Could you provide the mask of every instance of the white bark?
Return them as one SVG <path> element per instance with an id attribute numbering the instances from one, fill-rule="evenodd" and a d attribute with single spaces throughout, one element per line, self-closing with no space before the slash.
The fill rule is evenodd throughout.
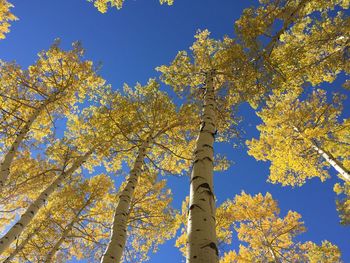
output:
<path id="1" fill-rule="evenodd" d="M 312 146 L 314 150 L 320 154 L 333 168 L 339 173 L 342 179 L 348 182 L 350 182 L 350 173 L 342 164 L 342 163 L 332 156 L 332 154 L 327 151 L 323 149 L 313 140 L 312 142 Z"/>
<path id="2" fill-rule="evenodd" d="M 276 254 L 274 248 L 273 250 L 272 244 L 268 241 L 264 232 L 260 223 L 259 224 L 259 228 L 260 226 L 261 230 L 263 233 L 264 240 L 265 244 L 267 247 L 272 257 L 274 262 L 276 263 L 280 263 L 280 262 Z"/>
<path id="3" fill-rule="evenodd" d="M 213 82 L 213 73 L 209 73 L 207 76 L 202 118 L 200 131 L 197 139 L 193 168 L 191 176 L 190 191 L 190 198 L 187 229 L 188 233 L 187 254 L 187 263 L 215 263 L 219 262 L 215 226 L 215 200 L 213 188 L 213 167 L 214 151 L 213 146 L 215 138 L 216 128 L 216 103 Z"/>
<path id="4" fill-rule="evenodd" d="M 15 256 L 23 249 L 36 233 L 40 230 L 41 226 L 37 228 L 28 235 L 15 249 L 5 260 L 3 263 L 11 263 Z"/>
<path id="5" fill-rule="evenodd" d="M 339 173 L 342 179 L 348 182 L 350 182 L 350 171 L 345 168 L 342 164 L 342 163 L 337 160 L 333 155 L 318 145 L 317 141 L 313 139 L 310 139 L 311 142 L 313 150 L 317 152 L 323 158 Z M 300 133 L 299 129 L 295 126 L 293 126 L 293 129 L 297 132 L 304 138 L 303 134 Z"/>
<path id="6" fill-rule="evenodd" d="M 127 238 L 127 222 L 129 217 L 130 211 L 130 207 L 132 200 L 134 196 L 134 192 L 138 182 L 147 148 L 148 148 L 149 142 L 150 139 L 147 139 L 141 146 L 133 168 L 130 172 L 130 176 L 128 177 L 126 185 L 120 194 L 118 203 L 116 208 L 113 222 L 113 226 L 111 230 L 111 236 L 110 241 L 104 254 L 100 262 L 103 263 L 116 263 L 121 261 Z"/>
<path id="7" fill-rule="evenodd" d="M 25 213 L 21 217 L 17 223 L 9 229 L 5 235 L 0 239 L 0 255 L 9 247 L 14 240 L 16 240 L 25 228 L 32 220 L 35 216 L 39 210 L 46 202 L 49 197 L 60 185 L 64 180 L 64 179 L 70 175 L 82 165 L 91 154 L 91 151 L 77 159 L 77 161 L 66 171 L 61 173 L 39 196 L 27 209 Z"/>
<path id="8" fill-rule="evenodd" d="M 3 158 L 3 160 L 0 165 L 0 192 L 2 188 L 3 188 L 10 173 L 10 171 L 11 165 L 19 147 L 28 133 L 33 123 L 38 117 L 45 108 L 53 99 L 53 97 L 49 97 L 48 99 L 37 108 L 29 118 L 28 120 L 19 132 L 16 137 L 10 148 Z"/>

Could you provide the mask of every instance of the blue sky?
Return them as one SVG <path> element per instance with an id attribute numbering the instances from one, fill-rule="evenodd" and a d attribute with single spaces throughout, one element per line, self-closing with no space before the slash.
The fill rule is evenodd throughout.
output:
<path id="1" fill-rule="evenodd" d="M 193 36 L 197 29 L 210 29 L 214 38 L 220 38 L 224 35 L 233 35 L 233 23 L 239 16 L 243 8 L 256 2 L 250 1 L 216 0 L 175 0 L 174 6 L 160 6 L 156 0 L 126 0 L 125 7 L 121 10 L 111 9 L 107 14 L 100 14 L 91 4 L 84 0 L 11 0 L 15 7 L 12 11 L 21 19 L 14 23 L 6 39 L 0 42 L 0 58 L 4 60 L 15 60 L 24 67 L 34 62 L 38 51 L 48 48 L 55 38 L 62 38 L 62 46 L 68 48 L 73 41 L 80 40 L 86 50 L 86 57 L 96 62 L 102 62 L 101 75 L 115 88 L 119 88 L 125 82 L 132 84 L 138 81 L 144 83 L 150 78 L 158 75 L 154 68 L 162 64 L 168 64 L 179 50 L 187 49 L 193 43 Z M 270 170 L 267 163 L 257 162 L 247 154 L 244 146 L 238 149 L 226 144 L 217 144 L 217 152 L 224 153 L 236 163 L 228 171 L 215 175 L 215 190 L 219 204 L 243 190 L 250 194 L 270 192 L 279 202 L 283 216 L 289 210 L 298 211 L 302 216 L 308 231 L 300 236 L 301 241 L 311 240 L 318 243 L 326 239 L 339 246 L 343 253 L 343 262 L 350 262 L 350 251 L 349 246 L 350 228 L 341 226 L 335 207 L 335 195 L 332 189 L 334 184 L 338 180 L 333 172 L 331 179 L 324 183 L 316 179 L 308 182 L 301 188 L 282 187 L 265 182 Z M 173 240 L 161 246 L 159 252 L 151 257 L 150 262 L 181 262 L 182 256 L 174 246 Z M 242 125 L 246 130 L 245 139 L 259 136 L 255 127 L 260 120 L 246 104 L 239 109 L 244 119 Z M 180 207 L 182 201 L 188 193 L 188 178 L 177 178 L 169 178 L 169 184 L 174 194 L 174 207 Z M 344 77 L 340 77 L 333 85 L 325 85 L 327 89 L 346 92 L 338 87 L 344 82 Z M 350 115 L 350 108 L 346 106 L 345 117 Z"/>

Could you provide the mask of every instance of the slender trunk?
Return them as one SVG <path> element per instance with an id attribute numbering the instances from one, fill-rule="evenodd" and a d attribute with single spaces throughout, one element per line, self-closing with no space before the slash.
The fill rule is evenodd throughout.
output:
<path id="1" fill-rule="evenodd" d="M 66 171 L 61 173 L 39 196 L 27 209 L 25 213 L 21 217 L 17 223 L 9 229 L 5 235 L 0 239 L 0 255 L 9 247 L 14 240 L 16 240 L 25 228 L 31 221 L 52 193 L 57 189 L 67 176 L 71 175 L 72 173 L 82 165 L 91 154 L 91 150 L 89 152 L 82 156 Z"/>
<path id="2" fill-rule="evenodd" d="M 215 227 L 215 199 L 213 189 L 213 165 L 214 151 L 213 146 L 215 138 L 216 128 L 216 104 L 213 80 L 213 73 L 208 73 L 206 81 L 206 90 L 204 99 L 203 112 L 201 119 L 201 125 L 199 135 L 196 142 L 196 149 L 194 153 L 194 158 L 193 169 L 191 174 L 190 191 L 190 198 L 188 220 L 188 228 L 187 263 L 215 263 L 219 261 L 218 256 L 218 251 Z"/>
<path id="3" fill-rule="evenodd" d="M 81 214 L 88 205 L 89 205 L 91 201 L 90 197 L 85 203 L 79 210 L 69 224 L 67 225 L 66 226 L 60 238 L 55 244 L 46 256 L 44 263 L 54 262 L 53 261 L 53 259 L 55 255 L 59 249 L 62 244 L 65 240 L 71 231 L 75 223 L 79 221 L 79 218 Z"/>
<path id="4" fill-rule="evenodd" d="M 100 262 L 103 263 L 114 263 L 121 262 L 123 251 L 125 247 L 127 236 L 127 223 L 129 216 L 130 212 L 130 208 L 131 202 L 133 198 L 135 189 L 137 185 L 139 177 L 140 176 L 144 158 L 149 144 L 149 138 L 141 145 L 138 155 L 135 161 L 133 169 L 130 171 L 130 175 L 127 180 L 127 183 L 122 191 L 121 191 L 118 203 L 116 208 L 114 217 L 113 226 L 111 230 L 111 236 L 110 241 L 106 250 Z"/>
<path id="5" fill-rule="evenodd" d="M 58 241 L 55 244 L 46 256 L 45 260 L 42 262 L 47 263 L 53 262 L 53 259 L 55 255 L 60 248 L 60 247 L 67 237 L 68 235 L 71 231 L 73 227 L 75 222 L 76 222 L 76 219 L 75 219 L 68 225 L 67 225 Z"/>
<path id="6" fill-rule="evenodd" d="M 318 144 L 315 140 L 312 140 L 312 145 L 313 149 L 321 155 L 337 172 L 341 175 L 342 179 L 348 182 L 350 182 L 350 171 L 349 171 L 343 166 L 341 162 L 340 162 L 330 153 L 324 149 L 320 146 Z"/>
<path id="7" fill-rule="evenodd" d="M 342 163 L 337 160 L 332 154 L 324 149 L 320 146 L 319 145 L 315 139 L 310 139 L 311 142 L 313 150 L 317 152 L 319 154 L 341 175 L 342 179 L 348 182 L 350 182 L 350 171 L 345 168 L 342 164 Z M 297 132 L 304 138 L 302 134 L 300 133 L 299 129 L 295 126 L 293 126 L 293 129 Z"/>
<path id="8" fill-rule="evenodd" d="M 17 152 L 19 147 L 28 133 L 33 123 L 37 118 L 40 114 L 51 101 L 49 98 L 48 100 L 43 103 L 34 111 L 25 124 L 21 129 L 17 135 L 10 148 L 3 158 L 3 160 L 0 165 L 0 190 L 3 188 L 10 173 L 10 168 L 14 158 Z"/>
<path id="9" fill-rule="evenodd" d="M 36 233 L 40 230 L 41 226 L 31 232 L 15 249 L 4 261 L 3 263 L 11 263 L 11 262 L 18 253 L 23 249 Z"/>
<path id="10" fill-rule="evenodd" d="M 270 247 L 272 246 L 269 246 L 269 250 L 271 255 L 272 255 L 273 261 L 275 263 L 280 263 L 280 262 L 277 257 L 274 250 Z"/>
<path id="11" fill-rule="evenodd" d="M 276 263 L 280 263 L 280 262 L 276 254 L 274 249 L 272 247 L 271 243 L 268 242 L 265 236 L 265 233 L 264 236 L 264 240 L 266 244 L 266 245 L 268 248 L 269 252 L 271 255 L 273 259 L 273 262 Z"/>

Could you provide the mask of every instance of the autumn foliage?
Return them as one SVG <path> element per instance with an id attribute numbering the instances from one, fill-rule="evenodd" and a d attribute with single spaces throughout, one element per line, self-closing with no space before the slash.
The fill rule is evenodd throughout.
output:
<path id="1" fill-rule="evenodd" d="M 341 75 L 349 74 L 349 38 L 350 21 L 346 14 L 350 0 L 260 0 L 259 4 L 245 9 L 235 24 L 235 37 L 213 38 L 208 29 L 198 30 L 190 49 L 179 51 L 171 61 L 157 67 L 159 78 L 151 78 L 144 84 L 138 83 L 117 88 L 101 77 L 98 65 L 87 58 L 80 42 L 74 42 L 69 50 L 62 48 L 58 39 L 46 50 L 39 52 L 36 61 L 26 68 L 15 62 L 0 61 L 0 232 L 0 262 L 65 262 L 74 259 L 105 263 L 128 262 L 143 262 L 151 259 L 164 243 L 173 239 L 188 263 L 210 263 L 289 262 L 332 263 L 341 262 L 341 252 L 337 245 L 326 240 L 302 241 L 299 236 L 308 230 L 298 211 L 286 210 L 269 194 L 232 193 L 226 201 L 217 206 L 216 193 L 220 193 L 220 188 L 214 188 L 214 174 L 230 167 L 233 158 L 216 153 L 219 144 L 242 143 L 239 109 L 244 104 L 254 110 L 260 119 L 257 137 L 246 140 L 247 153 L 259 161 L 269 162 L 268 183 L 299 187 L 316 177 L 323 182 L 336 173 L 340 179 L 333 188 L 338 196 L 335 205 L 342 225 L 350 225 L 350 119 L 345 117 L 346 95 L 325 88 Z M 174 194 L 166 178 L 180 176 L 188 180 L 189 188 L 180 190 L 189 194 L 179 210 L 173 205 Z M 18 19 L 12 12 L 13 5 L 5 0 L 0 0 L 0 40 L 9 34 L 10 23 Z M 102 13 L 123 7 L 124 0 L 88 0 Z M 174 0 L 160 0 L 160 4 L 174 5 Z M 349 80 L 343 86 L 348 89 Z"/>

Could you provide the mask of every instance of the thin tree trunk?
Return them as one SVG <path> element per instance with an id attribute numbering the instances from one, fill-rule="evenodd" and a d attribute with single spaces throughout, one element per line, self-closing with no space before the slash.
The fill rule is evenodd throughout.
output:
<path id="1" fill-rule="evenodd" d="M 25 213 L 21 217 L 17 223 L 9 229 L 5 235 L 0 239 L 0 255 L 9 247 L 14 240 L 16 240 L 25 228 L 31 221 L 52 193 L 57 189 L 67 176 L 71 175 L 77 169 L 82 165 L 91 154 L 93 152 L 89 151 L 89 152 L 82 156 L 66 171 L 61 173 L 39 196 L 27 209 Z"/>
<path id="2" fill-rule="evenodd" d="M 36 109 L 35 110 L 29 118 L 28 120 L 19 132 L 16 137 L 10 148 L 3 158 L 3 160 L 0 165 L 0 192 L 2 188 L 3 188 L 10 173 L 10 168 L 14 158 L 17 152 L 19 147 L 28 133 L 33 123 L 38 117 L 40 114 L 50 102 L 51 102 L 52 98 L 49 98 Z"/>
<path id="3" fill-rule="evenodd" d="M 350 182 L 350 171 L 345 168 L 342 164 L 342 163 L 337 160 L 333 155 L 324 149 L 320 146 L 319 145 L 315 139 L 310 139 L 311 142 L 313 150 L 317 152 L 319 154 L 341 175 L 342 179 L 348 182 Z M 295 125 L 293 128 L 296 132 L 297 132 L 303 137 L 299 130 Z"/>
<path id="4" fill-rule="evenodd" d="M 219 261 L 218 256 L 218 251 L 215 227 L 215 200 L 213 188 L 213 166 L 214 152 L 213 145 L 215 140 L 216 128 L 216 104 L 213 80 L 214 73 L 212 72 L 207 74 L 205 95 L 204 99 L 203 112 L 201 119 L 201 125 L 199 135 L 196 142 L 196 149 L 194 153 L 194 158 L 193 169 L 191 174 L 190 191 L 190 198 L 188 220 L 188 228 L 187 263 L 215 263 Z"/>
<path id="5" fill-rule="evenodd" d="M 75 222 L 76 222 L 76 219 L 75 219 L 67 226 L 66 227 L 63 232 L 60 238 L 55 244 L 51 250 L 50 250 L 45 259 L 45 260 L 42 262 L 47 263 L 53 262 L 53 259 L 55 255 L 60 248 L 60 247 L 67 237 L 68 235 L 71 231 L 73 227 Z"/>
<path id="6" fill-rule="evenodd" d="M 48 263 L 53 262 L 53 259 L 55 255 L 59 249 L 62 244 L 65 240 L 71 231 L 75 223 L 79 221 L 79 218 L 81 214 L 84 210 L 91 202 L 91 195 L 90 197 L 85 203 L 79 210 L 69 224 L 67 225 L 66 226 L 60 238 L 46 256 L 44 263 Z"/>
<path id="7" fill-rule="evenodd" d="M 312 140 L 312 145 L 313 149 L 321 155 L 337 172 L 341 175 L 342 179 L 348 182 L 350 182 L 350 171 L 347 170 L 342 164 L 342 163 L 337 160 L 332 154 L 325 150 L 321 147 L 318 144 L 315 140 Z"/>
<path id="8" fill-rule="evenodd" d="M 280 263 L 280 262 L 273 248 L 272 247 L 271 243 L 267 241 L 269 240 L 266 239 L 265 233 L 264 236 L 264 240 L 266 244 L 266 245 L 268 248 L 269 252 L 271 255 L 273 259 L 273 262 L 276 263 Z"/>
<path id="9" fill-rule="evenodd" d="M 121 262 L 122 257 L 126 242 L 127 236 L 127 222 L 129 217 L 130 211 L 130 207 L 132 200 L 134 196 L 134 192 L 138 182 L 147 148 L 148 148 L 150 138 L 148 138 L 142 145 L 139 150 L 138 155 L 135 161 L 133 169 L 130 171 L 130 175 L 127 180 L 127 184 L 121 192 L 118 203 L 116 208 L 114 217 L 113 226 L 111 230 L 111 236 L 110 241 L 106 250 L 100 262 L 103 263 L 114 263 Z"/>

